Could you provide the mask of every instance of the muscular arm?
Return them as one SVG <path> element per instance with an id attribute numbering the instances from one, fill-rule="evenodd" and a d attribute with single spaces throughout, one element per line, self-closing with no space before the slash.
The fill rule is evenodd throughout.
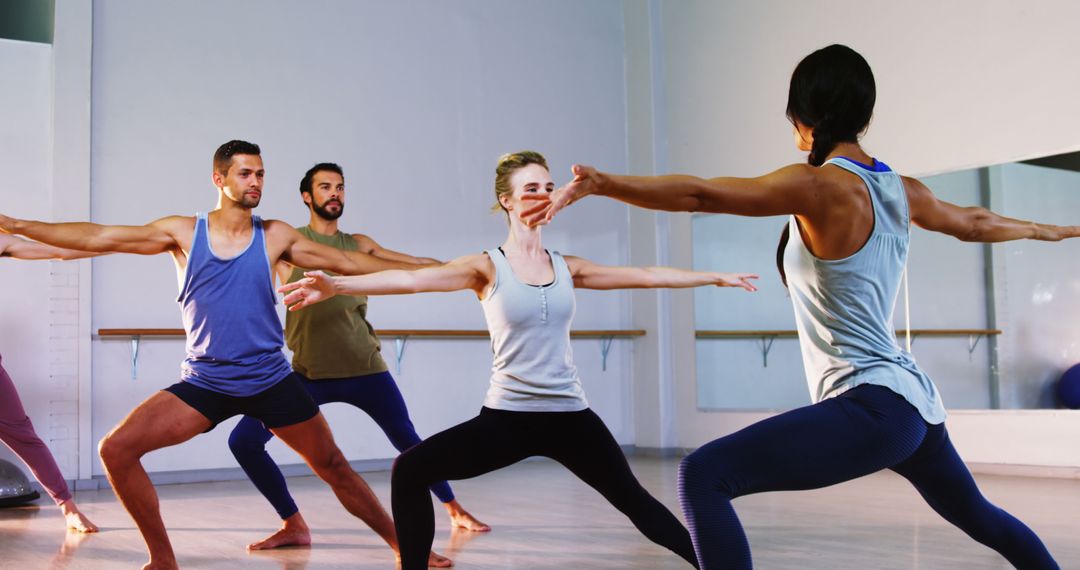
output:
<path id="1" fill-rule="evenodd" d="M 756 291 L 756 287 L 748 280 L 759 278 L 757 275 L 744 273 L 726 273 L 690 271 L 667 267 L 621 267 L 600 265 L 578 257 L 565 256 L 567 263 L 574 280 L 574 287 L 588 289 L 668 288 L 685 288 L 712 285 L 723 287 L 740 287 L 749 291 Z"/>
<path id="2" fill-rule="evenodd" d="M 0 215 L 0 228 L 3 232 L 25 236 L 39 242 L 60 248 L 92 253 L 131 253 L 149 255 L 161 253 L 177 248 L 176 231 L 184 224 L 191 225 L 191 219 L 179 216 L 173 216 L 160 219 L 143 226 L 124 226 L 104 225 L 86 222 L 52 223 L 14 219 Z"/>
<path id="3" fill-rule="evenodd" d="M 60 248 L 27 240 L 7 234 L 0 234 L 0 257 L 9 257 L 22 260 L 71 260 L 96 256 L 101 254 Z"/>
<path id="4" fill-rule="evenodd" d="M 322 269 L 344 275 L 359 275 L 392 269 L 413 269 L 417 266 L 413 264 L 379 258 L 368 253 L 344 251 L 309 240 L 290 226 L 280 221 L 267 221 L 267 229 L 272 235 L 274 240 L 283 245 L 279 259 L 298 267 Z"/>
<path id="5" fill-rule="evenodd" d="M 543 223 L 550 220 L 559 210 L 572 202 L 592 194 L 610 197 L 642 208 L 671 211 L 723 213 L 747 216 L 767 216 L 787 214 L 815 216 L 823 203 L 819 169 L 803 164 L 795 164 L 756 178 L 739 178 L 727 177 L 706 179 L 683 175 L 645 176 L 627 176 L 602 173 L 590 167 L 575 165 L 573 180 L 550 195 L 550 202 L 543 197 L 533 198 L 540 202 L 526 211 L 523 216 L 528 223 Z"/>
<path id="6" fill-rule="evenodd" d="M 913 178 L 904 177 L 903 180 L 908 199 L 912 222 L 924 229 L 947 234 L 963 241 L 988 243 L 1027 239 L 1054 241 L 1080 236 L 1080 226 L 1059 226 L 1009 218 L 980 207 L 963 207 L 940 200 L 921 182 Z"/>
<path id="7" fill-rule="evenodd" d="M 447 264 L 422 268 L 411 271 L 393 270 L 378 272 L 366 275 L 329 276 L 321 272 L 309 272 L 304 279 L 282 286 L 279 291 L 289 293 L 283 301 L 294 311 L 338 294 L 367 295 L 405 294 L 423 292 L 445 292 L 463 290 L 471 290 L 481 296 L 491 280 L 492 270 L 486 255 L 478 254 L 455 259 Z"/>
<path id="8" fill-rule="evenodd" d="M 363 234 L 353 234 L 353 238 L 357 242 L 360 251 L 383 259 L 418 265 L 432 265 L 442 263 L 434 258 L 418 257 L 388 249 L 382 246 L 373 239 Z"/>

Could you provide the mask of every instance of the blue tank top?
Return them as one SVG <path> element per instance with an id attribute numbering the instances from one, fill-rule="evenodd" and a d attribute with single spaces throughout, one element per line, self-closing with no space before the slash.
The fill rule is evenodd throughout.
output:
<path id="1" fill-rule="evenodd" d="M 892 318 L 900 283 L 907 259 L 910 237 L 910 219 L 906 194 L 900 176 L 878 160 L 871 168 L 845 158 L 836 157 L 826 162 L 858 175 L 866 185 L 873 206 L 874 226 L 867 241 L 854 255 L 838 260 L 824 260 L 813 255 L 805 245 L 794 216 L 790 220 L 790 238 L 784 254 L 784 264 L 795 313 L 805 371 L 812 399 L 815 403 L 863 384 L 881 385 L 897 393 L 914 406 L 928 423 L 939 424 L 945 420 L 946 414 L 936 387 L 926 374 L 919 369 L 911 355 L 899 347 L 895 335 Z"/>
<path id="2" fill-rule="evenodd" d="M 210 245 L 207 215 L 199 212 L 178 299 L 187 338 L 186 349 L 187 355 L 181 367 L 183 380 L 199 387 L 232 396 L 250 396 L 269 388 L 290 374 L 291 369 L 282 352 L 283 340 L 282 326 L 275 308 L 277 301 L 273 286 L 262 221 L 254 215 L 251 243 L 240 254 L 228 259 L 217 258 Z"/>

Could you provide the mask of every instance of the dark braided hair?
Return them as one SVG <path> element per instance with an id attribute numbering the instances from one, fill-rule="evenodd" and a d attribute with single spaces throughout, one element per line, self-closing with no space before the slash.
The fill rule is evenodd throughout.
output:
<path id="1" fill-rule="evenodd" d="M 860 134 L 868 127 L 876 99 L 876 86 L 870 66 L 862 56 L 847 46 L 835 44 L 818 50 L 805 57 L 796 67 L 791 78 L 786 114 L 789 120 L 812 130 L 813 142 L 808 158 L 809 165 L 821 166 L 839 143 L 857 142 Z M 790 237 L 790 223 L 784 226 L 778 246 L 776 258 L 779 273 L 786 288 L 787 283 L 783 265 L 783 254 Z"/>

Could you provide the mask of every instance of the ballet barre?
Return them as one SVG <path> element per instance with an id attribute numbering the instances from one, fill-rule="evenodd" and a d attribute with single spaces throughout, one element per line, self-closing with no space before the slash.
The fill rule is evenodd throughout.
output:
<path id="1" fill-rule="evenodd" d="M 763 367 L 767 367 L 768 355 L 776 338 L 785 337 L 797 337 L 798 333 L 794 330 L 697 330 L 694 335 L 698 339 L 711 339 L 715 340 L 731 338 L 757 338 L 762 352 Z M 916 337 L 945 337 L 968 336 L 968 353 L 970 358 L 981 339 L 986 336 L 993 336 L 1002 334 L 1001 329 L 909 329 L 900 329 L 895 331 L 897 338 L 910 334 L 912 339 L 912 346 Z"/>
<path id="2" fill-rule="evenodd" d="M 414 338 L 437 339 L 490 339 L 489 331 L 485 330 L 445 329 L 384 329 L 375 331 L 379 338 L 391 338 L 395 339 L 397 374 L 401 372 L 402 359 L 409 339 Z M 124 328 L 106 329 L 97 330 L 97 336 L 104 339 L 129 337 L 131 345 L 131 363 L 132 379 L 136 379 L 139 348 L 142 339 L 149 337 L 156 338 L 185 337 L 185 331 L 181 329 L 147 328 Z M 570 336 L 575 339 L 588 338 L 600 339 L 601 343 L 602 370 L 606 371 L 607 358 L 614 340 L 618 338 L 633 338 L 645 336 L 646 331 L 641 329 L 597 329 L 593 330 L 572 330 Z"/>

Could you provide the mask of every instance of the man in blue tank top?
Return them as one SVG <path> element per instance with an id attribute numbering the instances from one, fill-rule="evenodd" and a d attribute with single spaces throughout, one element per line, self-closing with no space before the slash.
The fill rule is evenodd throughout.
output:
<path id="1" fill-rule="evenodd" d="M 282 354 L 283 336 L 275 305 L 271 267 L 280 260 L 300 267 L 321 268 L 340 274 L 359 274 L 394 268 L 410 269 L 414 266 L 361 253 L 344 251 L 313 242 L 284 222 L 260 219 L 252 213 L 262 196 L 264 169 L 258 145 L 236 140 L 223 144 L 214 155 L 212 179 L 218 190 L 218 206 L 208 214 L 166 217 L 142 226 L 107 226 L 90 223 L 49 223 L 19 220 L 0 215 L 0 231 L 26 236 L 44 243 L 82 251 L 172 255 L 180 278 L 180 305 L 187 338 L 187 355 L 181 367 L 181 381 L 142 402 L 99 443 L 100 456 L 112 487 L 142 533 L 150 555 L 149 568 L 178 568 L 161 516 L 156 493 L 140 461 L 147 452 L 184 442 L 229 418 L 241 414 L 256 418 L 300 455 L 333 489 L 348 511 L 363 520 L 397 551 L 397 541 L 393 522 L 371 490 L 353 470 L 335 443 L 326 421 Z M 450 561 L 431 553 L 431 565 L 448 566 Z"/>

